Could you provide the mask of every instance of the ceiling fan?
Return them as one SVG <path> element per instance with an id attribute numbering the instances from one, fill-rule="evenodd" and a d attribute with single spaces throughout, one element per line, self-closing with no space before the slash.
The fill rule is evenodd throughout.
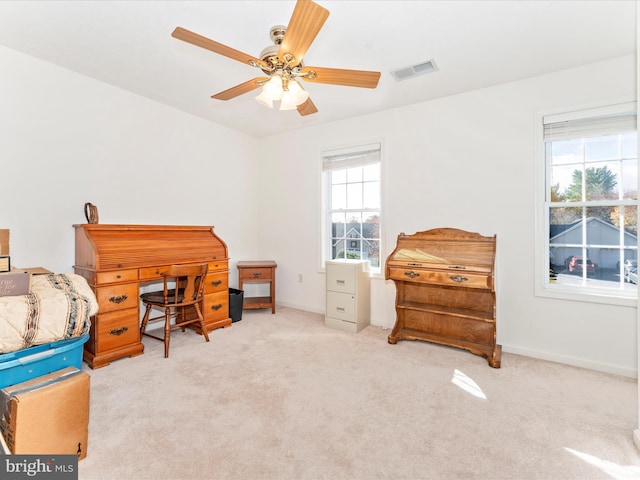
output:
<path id="1" fill-rule="evenodd" d="M 309 82 L 368 88 L 376 88 L 381 72 L 305 66 L 302 59 L 328 17 L 329 11 L 311 0 L 297 0 L 288 26 L 277 25 L 271 28 L 270 35 L 274 45 L 265 48 L 257 58 L 178 26 L 172 33 L 173 37 L 260 69 L 265 75 L 247 81 L 212 96 L 215 100 L 229 100 L 263 86 L 262 93 L 256 97 L 259 102 L 273 109 L 273 101 L 280 101 L 280 110 L 297 110 L 301 116 L 312 114 L 318 111 L 297 78 Z"/>

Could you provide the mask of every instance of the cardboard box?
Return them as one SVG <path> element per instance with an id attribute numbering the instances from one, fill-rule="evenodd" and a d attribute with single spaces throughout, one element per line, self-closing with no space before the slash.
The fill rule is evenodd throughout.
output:
<path id="1" fill-rule="evenodd" d="M 8 229 L 0 229 L 0 255 L 10 255 L 9 248 L 9 238 L 10 230 Z"/>
<path id="2" fill-rule="evenodd" d="M 77 454 L 79 461 L 87 456 L 90 376 L 75 367 L 68 367 L 61 370 L 18 384 L 3 389 L 0 393 L 0 403 L 2 414 L 0 421 L 0 430 L 8 447 L 12 454 Z"/>

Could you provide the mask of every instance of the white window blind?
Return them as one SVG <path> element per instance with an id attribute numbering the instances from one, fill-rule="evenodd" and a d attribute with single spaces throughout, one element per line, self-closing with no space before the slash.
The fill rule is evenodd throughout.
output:
<path id="1" fill-rule="evenodd" d="M 323 171 L 327 171 L 335 169 L 341 169 L 350 168 L 356 166 L 363 166 L 375 163 L 380 162 L 380 144 L 376 143 L 352 148 L 328 151 L 322 153 L 323 165 Z"/>
<path id="2" fill-rule="evenodd" d="M 543 120 L 544 126 L 544 142 L 563 140 L 568 140 L 623 133 L 635 131 L 637 127 L 635 104 L 627 103 L 613 106 L 606 109 L 598 109 L 574 112 L 567 114 L 545 116 Z"/>

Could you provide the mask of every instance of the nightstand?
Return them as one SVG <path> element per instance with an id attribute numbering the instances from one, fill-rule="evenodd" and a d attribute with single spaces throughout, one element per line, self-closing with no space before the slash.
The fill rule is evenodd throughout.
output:
<path id="1" fill-rule="evenodd" d="M 275 270 L 277 266 L 276 261 L 237 261 L 239 290 L 243 290 L 243 283 L 270 283 L 270 295 L 267 297 L 248 297 L 244 294 L 243 306 L 243 310 L 271 308 L 273 315 L 275 312 Z"/>

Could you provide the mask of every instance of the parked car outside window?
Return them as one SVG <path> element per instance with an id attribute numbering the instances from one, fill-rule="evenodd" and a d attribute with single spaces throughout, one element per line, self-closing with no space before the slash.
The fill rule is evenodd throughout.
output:
<path id="1" fill-rule="evenodd" d="M 579 256 L 573 256 L 570 260 L 568 266 L 569 272 L 583 273 L 583 268 L 586 268 L 587 275 L 594 274 L 596 269 L 596 265 L 591 260 L 587 258 L 585 263 L 583 257 Z"/>

